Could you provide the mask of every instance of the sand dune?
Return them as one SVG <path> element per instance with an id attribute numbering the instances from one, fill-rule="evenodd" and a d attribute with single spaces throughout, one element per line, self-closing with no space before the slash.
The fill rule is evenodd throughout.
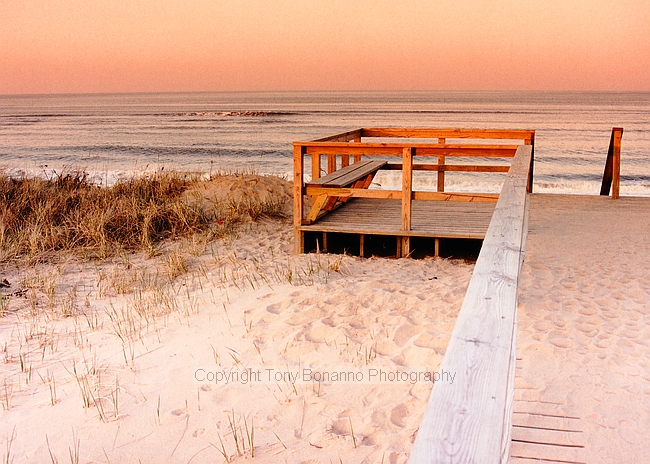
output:
<path id="1" fill-rule="evenodd" d="M 197 380 L 197 368 L 207 372 L 291 372 L 307 367 L 322 373 L 351 370 L 367 374 L 369 368 L 406 371 L 439 368 L 473 265 L 438 259 L 417 260 L 361 259 L 348 256 L 292 255 L 290 225 L 279 221 L 248 224 L 236 240 L 226 239 L 205 245 L 188 240 L 166 245 L 159 257 L 126 256 L 99 263 L 70 260 L 64 264 L 5 270 L 4 276 L 11 282 L 0 323 L 0 341 L 4 362 L 0 367 L 0 440 L 14 462 L 163 462 L 220 462 L 256 459 L 260 462 L 405 462 L 433 383 L 274 381 L 217 383 Z M 189 270 L 173 278 L 171 256 L 181 256 Z"/>

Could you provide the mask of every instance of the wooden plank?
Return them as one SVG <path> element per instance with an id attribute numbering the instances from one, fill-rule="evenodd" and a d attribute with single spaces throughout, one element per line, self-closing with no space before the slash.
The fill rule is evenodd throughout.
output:
<path id="1" fill-rule="evenodd" d="M 614 127 L 612 130 L 606 162 L 601 185 L 600 195 L 607 196 L 612 192 L 612 197 L 618 199 L 620 195 L 620 150 L 623 128 Z"/>
<path id="2" fill-rule="evenodd" d="M 335 180 L 342 176 L 346 175 L 348 173 L 364 167 L 370 162 L 369 160 L 355 163 L 332 173 L 326 175 L 315 180 L 313 180 L 305 185 L 322 185 L 329 180 Z"/>
<path id="3" fill-rule="evenodd" d="M 526 427 L 514 426 L 511 437 L 513 441 L 535 443 L 540 443 L 552 445 L 556 445 L 570 447 L 577 447 L 584 448 L 584 438 L 581 433 L 561 430 L 552 430 Z"/>
<path id="4" fill-rule="evenodd" d="M 452 156 L 489 157 L 511 158 L 516 154 L 517 145 L 451 145 L 421 144 L 415 144 L 409 145 L 401 143 L 347 143 L 333 142 L 329 143 L 317 142 L 311 142 L 306 145 L 306 154 L 320 153 L 325 155 L 331 154 L 366 155 L 391 155 L 400 156 L 404 147 L 409 146 L 413 146 L 418 148 L 419 156 L 437 156 L 441 155 Z"/>
<path id="5" fill-rule="evenodd" d="M 413 165 L 413 171 L 433 171 L 456 172 L 478 172 L 507 173 L 510 167 L 509 165 L 458 165 L 444 164 L 446 165 L 430 164 L 417 163 Z M 402 163 L 388 163 L 381 169 L 392 170 L 402 170 Z"/>
<path id="6" fill-rule="evenodd" d="M 542 443 L 531 443 L 514 441 L 511 450 L 513 458 L 526 459 L 533 459 L 538 462 L 543 461 L 558 463 L 581 464 L 585 463 L 584 456 L 584 448 L 578 447 L 571 447 Z"/>
<path id="7" fill-rule="evenodd" d="M 513 426 L 532 428 L 543 430 L 554 430 L 575 433 L 581 433 L 583 430 L 579 419 L 577 418 L 559 415 L 539 414 L 535 413 L 519 412 L 515 411 L 513 414 Z"/>
<path id="8" fill-rule="evenodd" d="M 354 140 L 361 137 L 362 129 L 356 129 L 350 131 L 314 140 L 316 142 L 346 142 Z"/>
<path id="9" fill-rule="evenodd" d="M 335 188 L 307 185 L 304 192 L 308 195 L 315 196 L 326 194 L 332 196 L 343 197 L 366 198 L 402 199 L 402 190 L 396 190 L 363 189 L 343 188 Z M 441 192 L 417 191 L 412 193 L 412 199 L 417 200 L 442 201 L 455 201 L 466 202 L 470 201 L 479 202 L 497 202 L 499 194 L 473 193 Z"/>
<path id="10" fill-rule="evenodd" d="M 303 185 L 304 159 L 305 146 L 294 145 L 293 162 L 293 170 L 294 174 L 293 185 L 294 207 L 293 212 L 294 236 L 294 253 L 298 254 L 304 252 L 304 235 L 300 228 L 302 224 L 303 214 Z"/>
<path id="11" fill-rule="evenodd" d="M 510 441 L 510 426 L 509 383 L 514 370 L 511 366 L 516 333 L 517 290 L 525 235 L 526 192 L 532 147 L 520 146 L 505 181 L 491 221 L 440 369 L 457 375 L 453 383 L 439 382 L 434 387 L 410 456 L 410 463 L 469 462 L 494 463 L 507 462 L 508 456 L 504 455 L 505 443 Z"/>
<path id="12" fill-rule="evenodd" d="M 347 183 L 351 183 L 359 178 L 364 177 L 365 173 L 369 165 L 374 162 L 370 160 L 365 160 L 358 163 L 355 163 L 346 167 L 309 182 L 307 185 L 323 185 L 330 183 L 332 187 L 340 185 L 346 185 L 346 183 L 340 183 L 339 179 L 348 175 L 348 174 L 352 174 L 352 180 Z M 355 173 L 357 173 L 355 178 Z"/>
<path id="13" fill-rule="evenodd" d="M 318 215 L 325 204 L 328 198 L 327 194 L 323 194 L 318 196 L 313 200 L 312 207 L 309 213 L 306 218 L 306 221 L 310 223 L 314 222 L 317 219 Z"/>
<path id="14" fill-rule="evenodd" d="M 535 130 L 503 130 L 481 129 L 439 129 L 417 128 L 363 128 L 362 133 L 364 137 L 376 137 L 423 138 L 449 138 L 462 139 L 466 138 L 483 139 L 509 139 L 526 141 L 534 136 Z"/>
<path id="15" fill-rule="evenodd" d="M 339 188 L 349 185 L 369 175 L 373 174 L 387 163 L 386 161 L 363 161 L 359 163 L 355 163 L 347 168 L 352 168 L 350 171 L 334 177 L 330 180 L 326 180 L 321 184 L 326 187 Z M 344 170 L 342 169 L 336 172 L 337 173 Z"/>

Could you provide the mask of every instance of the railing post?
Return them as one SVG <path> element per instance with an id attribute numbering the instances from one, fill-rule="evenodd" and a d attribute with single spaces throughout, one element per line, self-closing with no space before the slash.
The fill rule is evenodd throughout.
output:
<path id="1" fill-rule="evenodd" d="M 307 147 L 300 145 L 295 145 L 294 148 L 293 160 L 294 170 L 294 177 L 293 181 L 294 187 L 293 191 L 294 197 L 294 209 L 293 213 L 294 217 L 294 251 L 296 254 L 300 254 L 304 252 L 304 233 L 299 229 L 302 225 L 303 215 L 303 192 L 304 156 Z"/>
<path id="2" fill-rule="evenodd" d="M 535 134 L 533 130 L 530 137 L 524 141 L 525 145 L 531 145 L 531 155 L 528 175 L 528 179 L 526 193 L 533 193 L 533 182 L 534 178 L 533 174 L 534 170 L 534 136 Z"/>
<path id="3" fill-rule="evenodd" d="M 328 174 L 332 173 L 332 172 L 336 171 L 336 155 L 330 154 L 327 155 L 328 163 Z"/>
<path id="4" fill-rule="evenodd" d="M 438 164 L 439 168 L 437 178 L 437 192 L 444 192 L 445 171 L 443 167 L 445 163 L 445 156 L 440 154 L 437 158 L 438 160 Z M 446 144 L 446 138 L 438 138 L 438 144 Z"/>
<path id="5" fill-rule="evenodd" d="M 355 163 L 361 161 L 361 155 L 353 155 L 353 160 Z M 361 141 L 361 137 L 358 137 L 354 139 L 353 142 L 358 143 L 362 142 Z"/>
<path id="6" fill-rule="evenodd" d="M 319 154 L 314 154 L 316 153 L 312 154 L 312 180 L 314 180 L 320 178 L 321 162 L 321 155 Z"/>
<path id="7" fill-rule="evenodd" d="M 620 196 L 620 157 L 621 141 L 623 132 L 623 128 L 615 127 L 612 130 L 606 163 L 602 181 L 600 195 L 608 196 L 611 188 L 612 198 L 617 200 Z"/>
<path id="8" fill-rule="evenodd" d="M 616 128 L 614 137 L 613 158 L 612 188 L 612 199 L 620 199 L 620 155 L 621 143 L 623 128 Z"/>
<path id="9" fill-rule="evenodd" d="M 412 167 L 413 157 L 415 154 L 415 148 L 410 147 L 406 147 L 403 149 L 402 160 L 402 231 L 409 232 L 411 228 L 412 187 Z M 404 257 L 408 256 L 410 252 L 410 236 L 403 236 L 401 240 L 401 256 Z"/>

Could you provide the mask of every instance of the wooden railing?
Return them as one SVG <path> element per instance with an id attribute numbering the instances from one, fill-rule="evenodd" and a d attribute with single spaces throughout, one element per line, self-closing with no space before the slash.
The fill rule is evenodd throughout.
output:
<path id="1" fill-rule="evenodd" d="M 509 460 L 516 352 L 517 310 L 517 293 L 527 234 L 528 202 L 528 186 L 532 156 L 532 146 L 520 146 L 517 150 L 500 195 L 440 369 L 453 375 L 453 383 L 439 382 L 434 386 L 410 456 L 410 463 L 503 463 Z"/>
<path id="2" fill-rule="evenodd" d="M 623 128 L 614 127 L 612 130 L 606 163 L 602 181 L 600 195 L 608 196 L 611 188 L 612 198 L 617 200 L 620 196 L 620 157 Z"/>
<path id="3" fill-rule="evenodd" d="M 301 226 L 315 219 L 313 212 L 308 222 L 304 218 L 304 195 L 308 195 L 315 199 L 323 195 L 345 199 L 356 197 L 402 199 L 402 231 L 411 231 L 411 209 L 413 200 L 478 201 L 496 201 L 499 194 L 448 192 L 445 187 L 445 172 L 508 172 L 510 165 L 462 164 L 449 164 L 449 158 L 457 157 L 513 158 L 519 145 L 484 144 L 480 145 L 462 144 L 448 144 L 447 139 L 482 139 L 517 140 L 533 148 L 535 131 L 529 130 L 445 129 L 363 128 L 308 142 L 294 142 L 294 215 L 295 249 L 298 254 L 303 248 Z M 381 169 L 402 170 L 402 190 L 369 190 L 365 188 L 349 188 L 326 189 L 321 186 L 305 186 L 305 156 L 311 157 L 311 181 L 321 177 L 323 155 L 327 158 L 327 175 L 361 160 L 362 156 L 393 156 L 401 158 L 401 162 L 387 164 Z M 413 171 L 437 171 L 437 192 L 413 191 Z M 409 255 L 410 237 L 406 235 L 401 238 L 399 253 L 403 256 Z M 528 168 L 527 191 L 532 191 L 533 171 L 533 150 Z M 413 163 L 416 156 L 436 159 L 435 163 Z M 367 141 L 376 138 L 399 140 L 389 143 Z M 436 143 L 426 143 L 404 140 L 413 139 L 433 139 Z"/>

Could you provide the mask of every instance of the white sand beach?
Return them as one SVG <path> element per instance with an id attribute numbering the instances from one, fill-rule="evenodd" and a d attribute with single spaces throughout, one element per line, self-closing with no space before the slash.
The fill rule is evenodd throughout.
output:
<path id="1" fill-rule="evenodd" d="M 360 258 L 330 255 L 293 255 L 290 222 L 261 221 L 242 225 L 236 237 L 207 243 L 187 239 L 164 244 L 157 256 L 124 255 L 103 261 L 85 261 L 74 257 L 60 263 L 17 268 L 7 265 L 1 274 L 12 286 L 5 289 L 0 324 L 1 363 L 0 368 L 0 442 L 9 462 L 237 462 L 245 460 L 285 463 L 374 462 L 405 463 L 432 386 L 432 382 L 305 382 L 292 380 L 219 383 L 207 381 L 208 375 L 236 371 L 261 372 L 262 376 L 308 368 L 324 373 L 350 370 L 367 374 L 371 368 L 388 372 L 438 369 L 474 266 L 463 261 Z M 286 185 L 250 180 L 248 195 L 281 194 Z M 203 198 L 239 189 L 230 185 L 218 185 Z"/>

